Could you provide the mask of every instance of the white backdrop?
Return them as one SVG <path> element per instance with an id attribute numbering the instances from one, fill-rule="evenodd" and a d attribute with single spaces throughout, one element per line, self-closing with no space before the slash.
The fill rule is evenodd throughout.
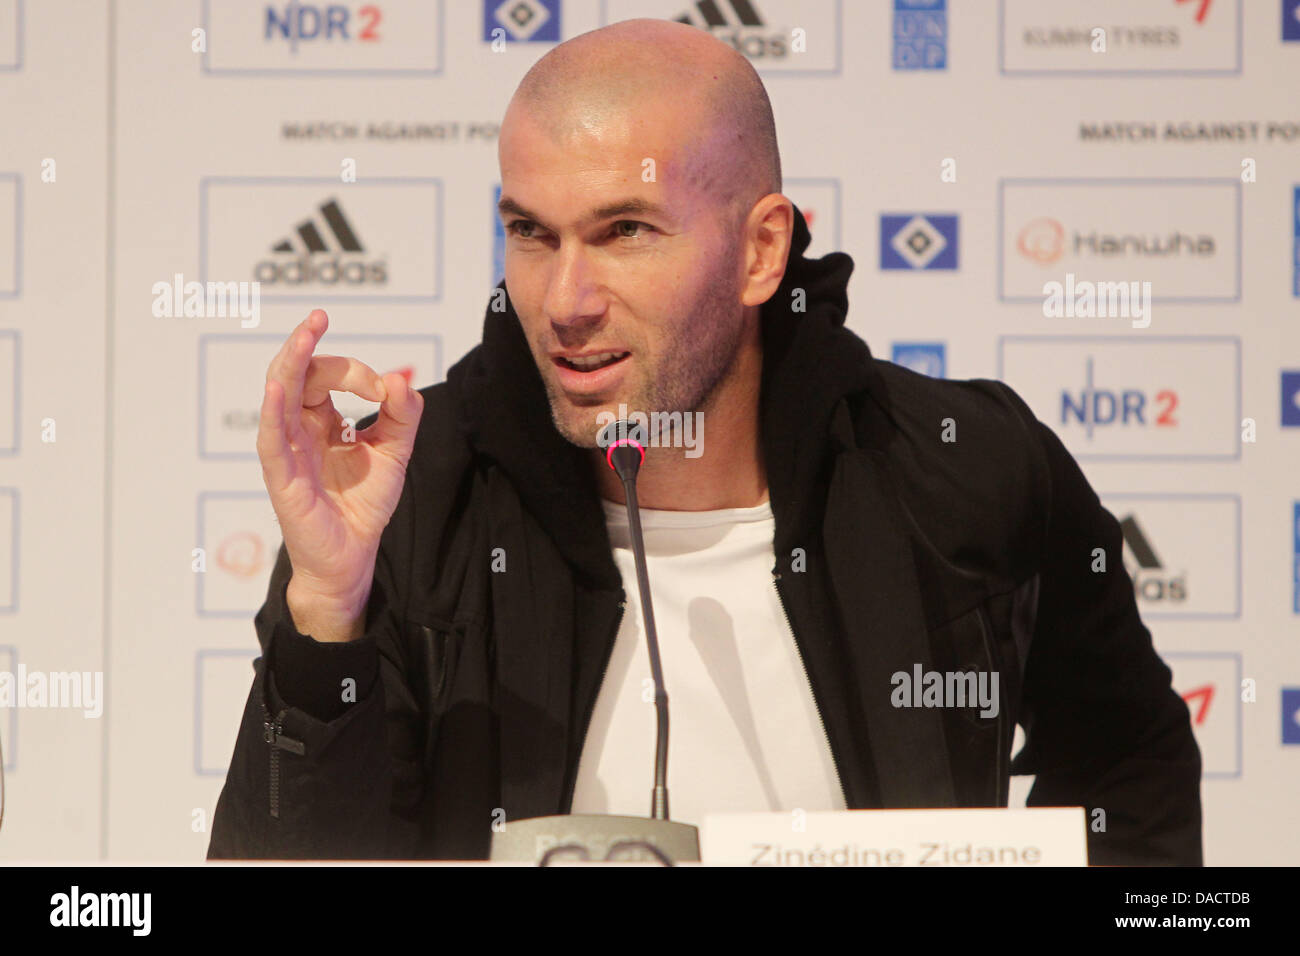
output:
<path id="1" fill-rule="evenodd" d="M 556 41 L 629 16 L 685 17 L 740 46 L 764 76 L 777 116 L 788 195 L 810 215 L 815 254 L 841 248 L 856 258 L 849 322 L 879 354 L 945 377 L 1004 377 L 1064 439 L 1124 526 L 1144 617 L 1191 707 L 1205 762 L 1206 859 L 1211 863 L 1292 863 L 1300 852 L 1300 577 L 1300 108 L 1300 27 L 1295 0 L 398 0 L 317 4 L 236 0 L 0 0 L 0 547 L 0 673 L 103 672 L 103 716 L 70 707 L 0 707 L 8 798 L 0 858 L 199 859 L 257 654 L 252 622 L 279 542 L 252 446 L 263 374 L 279 340 L 316 305 L 331 313 L 326 348 L 432 383 L 476 341 L 501 254 L 494 214 L 497 122 L 519 77 Z M 1042 284 L 1074 279 L 1152 283 L 1148 327 L 1123 317 L 1045 318 Z M 260 321 L 159 314 L 154 285 L 180 281 L 260 282 Z"/>

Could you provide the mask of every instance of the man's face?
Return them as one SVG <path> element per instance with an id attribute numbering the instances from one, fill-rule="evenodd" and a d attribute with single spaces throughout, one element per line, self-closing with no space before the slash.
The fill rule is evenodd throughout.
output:
<path id="1" fill-rule="evenodd" d="M 562 436 L 578 446 L 596 447 L 599 412 L 663 412 L 704 410 L 711 394 L 733 365 L 743 333 L 739 223 L 686 172 L 693 147 L 686 125 L 671 118 L 671 110 L 593 111 L 579 117 L 560 143 L 513 105 L 502 128 L 500 147 L 506 285 L 548 393 L 553 419 Z"/>

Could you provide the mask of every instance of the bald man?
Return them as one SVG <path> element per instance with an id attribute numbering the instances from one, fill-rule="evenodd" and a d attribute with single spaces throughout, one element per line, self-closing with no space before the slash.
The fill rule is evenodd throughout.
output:
<path id="1" fill-rule="evenodd" d="M 285 541 L 255 626 L 263 650 L 214 822 L 209 857 L 486 857 L 493 831 L 512 820 L 566 813 L 648 814 L 656 722 L 622 486 L 603 458 L 600 427 L 617 417 L 652 423 L 637 484 L 651 589 L 672 713 L 671 816 L 697 825 L 708 812 L 1007 805 L 1010 774 L 1036 774 L 1029 804 L 1087 807 L 1092 863 L 1201 863 L 1199 756 L 1185 708 L 1141 621 L 1120 559 L 1121 533 L 1059 441 L 1004 384 L 931 380 L 878 360 L 844 325 L 851 260 L 841 252 L 810 260 L 806 222 L 784 195 L 770 102 L 747 60 L 705 32 L 681 24 L 634 19 L 561 43 L 528 72 L 508 106 L 500 134 L 501 215 L 507 236 L 505 280 L 490 296 L 481 341 L 438 384 L 417 391 L 350 358 L 314 354 L 328 321 L 316 310 L 289 337 L 268 370 L 257 449 Z M 381 403 L 378 415 L 351 440 L 329 399 L 335 389 Z M 1027 743 L 1011 761 L 1017 722 Z"/>

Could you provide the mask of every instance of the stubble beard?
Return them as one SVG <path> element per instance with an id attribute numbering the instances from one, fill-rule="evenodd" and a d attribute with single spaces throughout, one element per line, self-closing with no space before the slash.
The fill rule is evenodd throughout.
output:
<path id="1" fill-rule="evenodd" d="M 743 310 L 731 265 L 735 258 L 727 254 L 717 260 L 722 263 L 703 283 L 704 296 L 687 307 L 690 318 L 674 326 L 672 339 L 659 351 L 656 367 L 649 370 L 649 380 L 629 395 L 622 395 L 600 405 L 574 407 L 554 380 L 543 375 L 554 426 L 567 441 L 581 448 L 599 448 L 598 437 L 602 423 L 596 417 L 604 410 L 617 417 L 621 403 L 628 413 L 690 413 L 706 411 L 718 388 L 734 368 L 743 339 Z M 645 352 L 635 351 L 632 360 L 646 361 Z M 543 360 L 549 361 L 544 350 L 540 352 Z"/>

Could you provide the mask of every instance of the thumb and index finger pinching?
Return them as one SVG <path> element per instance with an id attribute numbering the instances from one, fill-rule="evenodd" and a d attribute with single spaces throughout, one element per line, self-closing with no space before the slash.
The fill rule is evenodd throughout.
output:
<path id="1" fill-rule="evenodd" d="M 388 390 L 383 379 L 369 366 L 354 358 L 330 355 L 318 355 L 312 358 L 305 381 L 301 400 L 303 407 L 313 407 L 326 401 L 331 391 L 350 392 L 367 401 L 382 403 L 388 398 Z"/>

